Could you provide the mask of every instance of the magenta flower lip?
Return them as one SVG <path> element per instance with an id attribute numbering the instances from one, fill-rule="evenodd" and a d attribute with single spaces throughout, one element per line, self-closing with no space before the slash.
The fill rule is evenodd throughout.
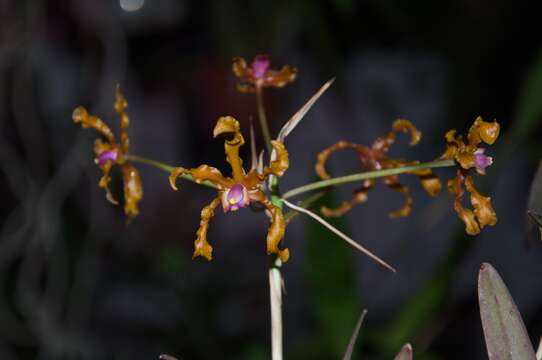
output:
<path id="1" fill-rule="evenodd" d="M 108 161 L 116 161 L 118 157 L 118 150 L 116 149 L 111 149 L 113 150 L 108 150 L 101 152 L 103 153 L 98 154 L 95 160 L 98 165 L 101 166 L 105 165 Z"/>
<path id="2" fill-rule="evenodd" d="M 493 163 L 493 161 L 492 157 L 484 155 L 485 149 L 481 148 L 480 148 L 475 151 L 474 155 L 474 159 L 475 165 L 477 172 L 483 174 L 485 173 L 485 169 Z"/>
<path id="3" fill-rule="evenodd" d="M 248 196 L 248 193 L 245 187 L 241 184 L 235 184 L 229 189 L 225 191 L 222 196 L 222 203 L 224 211 L 225 212 L 235 211 L 241 208 L 248 206 L 250 200 Z"/>
<path id="4" fill-rule="evenodd" d="M 251 65 L 253 72 L 254 77 L 258 79 L 263 79 L 268 69 L 270 64 L 269 57 L 266 55 L 256 55 Z"/>

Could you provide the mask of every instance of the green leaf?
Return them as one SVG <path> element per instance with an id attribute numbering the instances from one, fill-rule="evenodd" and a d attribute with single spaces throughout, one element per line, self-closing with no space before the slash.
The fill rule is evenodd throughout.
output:
<path id="1" fill-rule="evenodd" d="M 488 355 L 490 360 L 536 360 L 535 354 L 520 314 L 506 286 L 496 270 L 489 263 L 483 263 L 480 269 L 478 280 L 478 293 L 481 317 Z"/>

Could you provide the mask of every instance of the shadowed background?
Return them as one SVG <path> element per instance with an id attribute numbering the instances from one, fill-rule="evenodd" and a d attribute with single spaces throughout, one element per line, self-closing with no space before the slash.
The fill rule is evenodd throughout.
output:
<path id="1" fill-rule="evenodd" d="M 270 260 L 265 253 L 266 216 L 246 210 L 224 216 L 220 210 L 211 222 L 208 237 L 214 248 L 214 261 L 190 260 L 201 209 L 216 195 L 212 190 L 182 181 L 176 193 L 167 184 L 167 173 L 139 164 L 145 192 L 140 215 L 128 226 L 121 208 L 110 205 L 97 185 L 101 172 L 93 163 L 94 130 L 83 130 L 70 119 L 73 109 L 82 104 L 116 130 L 119 122 L 113 109 L 115 85 L 121 84 L 129 104 L 131 153 L 182 166 L 212 165 L 229 174 L 221 139 L 212 141 L 212 129 L 218 116 L 235 115 L 248 139 L 249 119 L 257 117 L 254 96 L 236 92 L 231 57 L 268 53 L 275 68 L 287 63 L 298 68 L 298 80 L 284 88 L 264 92 L 272 135 L 330 77 L 337 80 L 286 140 L 291 166 L 280 182 L 283 191 L 317 179 L 313 167 L 318 151 L 342 139 L 371 145 L 373 139 L 388 132 L 395 118 L 409 118 L 423 133 L 422 143 L 411 149 L 401 134 L 390 155 L 430 162 L 445 150 L 443 134 L 452 127 L 465 134 L 477 115 L 501 122 L 501 138 L 487 151 L 496 158 L 486 177 L 474 180 L 493 200 L 500 222 L 476 237 L 467 237 L 452 207 L 453 198 L 444 191 L 432 200 L 422 191 L 416 177 L 403 177 L 415 196 L 410 217 L 392 221 L 386 214 L 402 206 L 403 197 L 379 185 L 369 195 L 369 200 L 334 223 L 398 269 L 394 276 L 304 216 L 297 217 L 287 229 L 285 241 L 292 256 L 284 268 L 286 295 L 284 299 L 285 353 L 289 359 L 340 359 L 362 308 L 369 309 L 354 358 L 389 359 L 408 341 L 413 343 L 416 359 L 487 359 L 477 305 L 476 278 L 481 261 L 491 262 L 500 272 L 521 311 L 534 344 L 542 333 L 541 247 L 534 232 L 528 241 L 525 214 L 530 184 L 541 154 L 538 95 L 542 90 L 538 13 L 528 8 L 528 1 L 459 1 L 448 3 L 429 1 L 216 1 L 138 0 L 18 1 L 0 0 L 0 190 L 2 195 L 0 241 L 0 359 L 154 359 L 163 352 L 185 359 L 268 359 L 270 343 L 267 268 Z M 355 155 L 345 152 L 332 157 L 328 167 L 333 176 L 359 171 Z M 350 197 L 356 183 L 333 191 L 326 200 L 333 204 Z M 453 176 L 453 168 L 435 171 L 444 182 Z M 122 187 L 116 172 L 112 188 L 119 195 Z M 249 145 L 241 153 L 249 164 Z"/>

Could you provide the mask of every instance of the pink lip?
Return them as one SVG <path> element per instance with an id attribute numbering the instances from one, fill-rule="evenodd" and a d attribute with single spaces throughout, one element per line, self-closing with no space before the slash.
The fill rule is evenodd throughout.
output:
<path id="1" fill-rule="evenodd" d="M 105 165 L 108 161 L 116 161 L 118 157 L 118 151 L 115 149 L 111 150 L 104 151 L 97 156 L 96 159 L 97 164 L 101 166 Z"/>
<path id="2" fill-rule="evenodd" d="M 239 184 L 235 184 L 223 195 L 222 199 L 223 207 L 225 212 L 234 211 L 247 206 L 250 203 L 246 189 L 243 185 Z"/>
<path id="3" fill-rule="evenodd" d="M 257 55 L 254 59 L 251 65 L 253 72 L 254 76 L 258 79 L 260 79 L 264 78 L 270 64 L 269 59 L 267 55 Z"/>

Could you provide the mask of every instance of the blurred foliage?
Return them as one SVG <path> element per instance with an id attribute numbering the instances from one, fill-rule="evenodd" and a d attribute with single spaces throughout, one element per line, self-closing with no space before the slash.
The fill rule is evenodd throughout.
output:
<path id="1" fill-rule="evenodd" d="M 530 66 L 523 81 L 523 85 L 519 93 L 519 98 L 515 115 L 515 120 L 514 129 L 512 133 L 512 138 L 514 142 L 520 142 L 531 134 L 535 129 L 541 125 L 542 121 L 542 102 L 540 99 L 542 92 L 542 50 L 540 50 L 538 55 L 535 57 L 533 62 Z"/>
<path id="2" fill-rule="evenodd" d="M 318 223 L 310 219 L 307 225 L 308 260 L 304 271 L 308 279 L 310 288 L 309 297 L 314 306 L 314 313 L 315 321 L 310 348 L 309 358 L 318 359 L 338 358 L 344 353 L 361 308 L 361 303 L 354 272 L 353 260 L 355 255 L 349 245 Z M 331 191 L 314 204 L 314 208 L 318 209 L 324 204 L 331 204 L 336 199 Z M 332 225 L 346 232 L 344 219 L 327 219 Z"/>

